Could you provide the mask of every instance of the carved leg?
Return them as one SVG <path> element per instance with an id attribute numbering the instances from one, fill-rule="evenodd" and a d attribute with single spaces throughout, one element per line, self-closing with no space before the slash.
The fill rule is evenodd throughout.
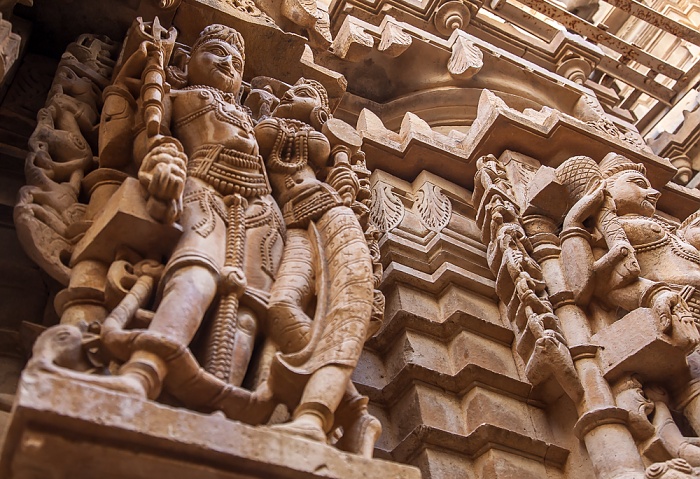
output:
<path id="1" fill-rule="evenodd" d="M 217 282 L 213 273 L 206 267 L 195 265 L 188 265 L 177 270 L 170 277 L 165 287 L 163 299 L 149 327 L 149 332 L 164 336 L 170 344 L 188 345 L 201 323 L 202 319 L 216 292 Z M 136 350 L 120 370 L 117 376 L 99 378 L 99 384 L 112 389 L 152 399 L 158 398 L 168 370 L 165 359 L 152 352 L 139 349 L 136 345 Z"/>
<path id="2" fill-rule="evenodd" d="M 207 267 L 196 265 L 188 265 L 182 267 L 173 273 L 168 280 L 164 290 L 163 297 L 150 325 L 148 330 L 160 333 L 181 344 L 188 345 L 201 324 L 202 320 L 216 293 L 218 281 L 214 273 Z"/>
<path id="3" fill-rule="evenodd" d="M 305 230 L 291 229 L 287 233 L 287 242 L 285 246 L 282 263 L 278 272 L 277 279 L 272 288 L 269 306 L 269 329 L 271 338 L 276 342 L 283 353 L 297 352 L 305 347 L 310 339 L 312 321 L 304 311 L 313 295 L 314 273 L 314 257 L 311 243 Z"/>
<path id="4" fill-rule="evenodd" d="M 229 383 L 235 386 L 240 386 L 244 380 L 253 352 L 255 340 L 258 328 L 258 324 L 257 319 L 253 311 L 245 307 L 240 307 L 237 316 L 237 328 L 233 348 L 231 373 L 229 379 Z"/>
<path id="5" fill-rule="evenodd" d="M 343 434 L 336 445 L 339 449 L 358 454 L 364 457 L 372 458 L 375 444 L 382 432 L 382 426 L 378 419 L 369 414 L 367 407 L 368 397 L 359 394 L 353 383 L 349 381 L 344 397 L 336 413 L 336 423 L 343 428 Z"/>
<path id="6" fill-rule="evenodd" d="M 333 423 L 333 415 L 343 397 L 353 368 L 333 365 L 329 365 L 319 369 L 312 374 L 304 390 L 300 404 L 293 413 L 293 422 L 273 427 L 278 431 L 300 436 L 321 442 L 326 442 L 326 436 Z"/>

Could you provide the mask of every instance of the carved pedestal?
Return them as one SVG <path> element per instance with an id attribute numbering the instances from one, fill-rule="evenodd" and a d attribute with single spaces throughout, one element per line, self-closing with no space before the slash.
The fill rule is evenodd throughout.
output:
<path id="1" fill-rule="evenodd" d="M 686 354 L 688 350 L 688 344 L 684 337 L 672 331 L 670 335 L 660 331 L 658 320 L 649 308 L 640 308 L 630 313 L 593 336 L 593 341 L 600 346 L 600 356 L 605 378 L 612 382 L 631 370 L 640 375 L 646 380 L 663 382 L 687 370 Z"/>
<path id="2" fill-rule="evenodd" d="M 151 402 L 44 374 L 25 374 L 20 385 L 9 431 L 0 469 L 0 476 L 7 479 L 112 478 L 152 479 L 157 477 L 210 479 L 345 478 L 420 479 L 420 472 L 413 467 L 346 454 L 332 447 L 281 433 L 268 428 L 254 428 L 215 415 L 204 415 Z"/>

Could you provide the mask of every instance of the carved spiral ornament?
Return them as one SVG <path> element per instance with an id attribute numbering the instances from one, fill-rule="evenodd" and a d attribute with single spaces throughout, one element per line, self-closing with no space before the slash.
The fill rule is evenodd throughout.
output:
<path id="1" fill-rule="evenodd" d="M 433 21 L 437 29 L 442 35 L 449 36 L 454 30 L 465 28 L 470 22 L 471 18 L 471 14 L 467 6 L 460 1 L 448 1 L 439 7 L 436 11 Z"/>

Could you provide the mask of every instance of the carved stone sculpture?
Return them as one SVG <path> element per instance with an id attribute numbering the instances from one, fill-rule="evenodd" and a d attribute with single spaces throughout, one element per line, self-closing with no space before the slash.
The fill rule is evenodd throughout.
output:
<path id="1" fill-rule="evenodd" d="M 604 375 L 610 381 L 618 381 L 617 404 L 628 412 L 627 425 L 645 458 L 652 461 L 667 456 L 676 460 L 652 465 L 646 470 L 647 477 L 695 477 L 691 466 L 697 466 L 697 446 L 681 433 L 669 410 L 676 408 L 683 412 L 694 429 L 698 429 L 697 390 L 695 374 L 696 348 L 700 339 L 693 309 L 688 304 L 695 304 L 700 268 L 700 257 L 694 244 L 696 215 L 689 218 L 680 227 L 655 216 L 655 207 L 660 195 L 649 183 L 643 166 L 612 152 L 597 165 L 591 158 L 573 157 L 558 168 L 557 176 L 570 193 L 572 206 L 564 219 L 561 237 L 565 279 L 572 289 L 577 303 L 589 311 L 594 342 L 600 346 Z M 657 367 L 661 355 L 669 360 L 662 369 Z M 620 332 L 636 329 L 629 337 L 620 336 Z"/>
<path id="2" fill-rule="evenodd" d="M 552 379 L 575 403 L 579 417 L 573 431 L 584 441 L 598 478 L 694 477 L 698 457 L 696 441 L 684 435 L 671 410 L 682 411 L 693 428 L 698 431 L 697 348 L 700 337 L 695 319 L 700 261 L 698 250 L 698 214 L 692 215 L 679 226 L 654 215 L 659 194 L 649 183 L 643 166 L 613 152 L 598 163 L 587 157 L 577 155 L 555 169 L 543 166 L 523 174 L 527 168 L 504 164 L 491 155 L 477 161 L 474 200 L 490 267 L 496 277 L 496 290 L 516 333 L 516 349 L 526 363 L 525 371 L 530 381 L 544 392 Z M 609 454 L 608 444 L 615 444 L 615 454 Z"/>
<path id="3" fill-rule="evenodd" d="M 333 414 L 340 406 L 359 416 L 354 418 L 336 417 L 336 423 L 343 426 L 347 445 L 368 454 L 381 429 L 379 422 L 367 414 L 365 405 L 349 379 L 369 330 L 372 311 L 374 283 L 372 261 L 363 230 L 351 206 L 356 199 L 360 184 L 352 165 L 359 157 L 360 136 L 348 125 L 329 118 L 327 92 L 318 82 L 302 79 L 284 94 L 271 117 L 258 123 L 255 130 L 267 168 L 274 196 L 282 208 L 287 229 L 287 238 L 280 270 L 271 292 L 269 319 L 270 336 L 279 349 L 272 362 L 268 385 L 274 394 L 294 409 L 293 422 L 278 429 L 323 441 L 334 426 Z M 313 317 L 306 314 L 313 298 L 316 304 Z M 317 172 L 325 175 L 325 183 L 318 178 Z"/>
<path id="4" fill-rule="evenodd" d="M 241 35 L 230 27 L 211 24 L 188 50 L 174 45 L 176 31 L 162 29 L 157 20 L 152 24 L 138 23 L 127 38 L 113 83 L 104 89 L 101 117 L 93 81 L 71 79 L 73 96 L 53 100 L 53 124 L 74 134 L 100 134 L 77 146 L 85 153 L 61 162 L 68 141 L 61 141 L 55 152 L 38 147 L 28 163 L 35 168 L 38 154 L 59 159 L 44 163 L 52 180 L 25 190 L 25 200 L 17 209 L 19 219 L 31 211 L 41 219 L 17 223 L 29 238 L 52 226 L 51 219 L 74 207 L 81 215 L 54 226 L 51 234 L 59 240 L 59 251 L 40 244 L 34 254 L 66 287 L 58 297 L 62 324 L 46 331 L 37 343 L 29 371 L 43 371 L 150 400 L 166 392 L 177 404 L 206 412 L 221 411 L 228 417 L 252 424 L 266 424 L 277 406 L 284 403 L 293 414 L 290 423 L 275 425 L 279 431 L 302 436 L 370 457 L 382 426 L 367 410 L 367 398 L 359 394 L 350 380 L 366 338 L 377 330 L 383 314 L 383 297 L 377 289 L 381 277 L 376 230 L 368 223 L 370 190 L 359 134 L 351 126 L 330 117 L 327 93 L 320 83 L 302 79 L 277 99 L 271 89 L 249 95 L 261 106 L 255 114 L 240 104 L 245 51 Z M 69 188 L 65 205 L 43 204 L 39 189 Z M 90 185 L 88 206 L 79 202 L 81 183 Z M 95 167 L 91 147 L 97 147 L 99 158 Z M 76 238 L 67 233 L 80 225 Z"/>
<path id="5" fill-rule="evenodd" d="M 488 244 L 487 257 L 492 271 L 497 278 L 497 293 L 506 305 L 507 316 L 512 321 L 517 340 L 517 351 L 526 362 L 526 375 L 536 385 L 553 375 L 563 389 L 576 401 L 582 396 L 581 386 L 562 333 L 558 318 L 554 313 L 546 291 L 542 269 L 532 256 L 533 247 L 519 219 L 519 210 L 505 171 L 495 157 L 488 156 L 478 159 L 475 183 L 474 203 L 478 205 L 477 223 L 481 226 L 483 241 Z"/>

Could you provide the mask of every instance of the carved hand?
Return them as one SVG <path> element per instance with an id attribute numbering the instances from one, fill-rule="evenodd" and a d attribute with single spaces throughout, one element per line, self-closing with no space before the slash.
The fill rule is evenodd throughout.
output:
<path id="1" fill-rule="evenodd" d="M 667 391 L 663 388 L 657 385 L 652 385 L 650 386 L 645 386 L 643 390 L 647 398 L 651 401 L 656 402 L 660 402 L 666 404 L 671 404 L 670 396 Z"/>
<path id="2" fill-rule="evenodd" d="M 662 330 L 670 335 L 672 326 L 678 327 L 677 334 L 690 342 L 693 348 L 700 343 L 700 334 L 688 306 L 680 294 L 674 291 L 667 290 L 663 290 L 654 296 L 652 303 L 652 309 L 659 317 Z M 674 325 L 673 319 L 677 319 Z"/>
<path id="3" fill-rule="evenodd" d="M 360 186 L 359 181 L 349 165 L 340 164 L 332 168 L 327 177 L 327 183 L 333 187 L 343 199 L 343 203 L 347 206 L 351 205 L 355 198 Z"/>
<path id="4" fill-rule="evenodd" d="M 628 284 L 639 276 L 641 270 L 633 249 L 627 242 L 621 242 L 612 246 L 608 252 L 594 263 L 593 270 L 597 278 L 606 280 L 605 286 L 609 290 Z"/>
<path id="5" fill-rule="evenodd" d="M 144 159 L 139 172 L 139 178 L 141 182 L 147 189 L 150 195 L 148 206 L 149 212 L 155 219 L 165 222 L 173 222 L 179 217 L 182 207 L 182 196 L 186 175 L 186 166 L 187 158 L 177 143 L 166 142 L 156 146 L 148 153 Z"/>
<path id="6" fill-rule="evenodd" d="M 603 205 L 607 194 L 605 182 L 600 182 L 589 190 L 581 199 L 577 201 L 568 213 L 564 221 L 563 226 L 565 230 L 571 227 L 583 227 L 583 222 L 599 210 Z"/>

